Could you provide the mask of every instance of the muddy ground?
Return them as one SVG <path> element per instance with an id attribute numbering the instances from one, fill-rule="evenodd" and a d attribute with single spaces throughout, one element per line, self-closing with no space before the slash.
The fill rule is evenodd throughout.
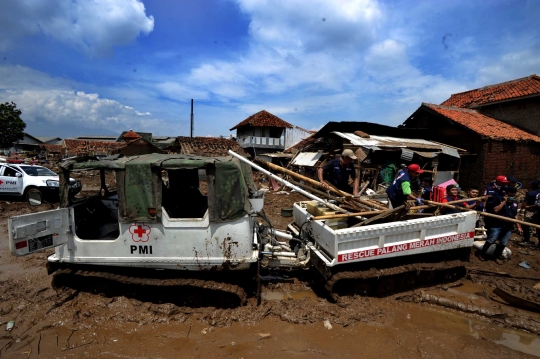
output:
<path id="1" fill-rule="evenodd" d="M 263 283 L 263 300 L 259 307 L 252 296 L 246 305 L 232 308 L 175 304 L 174 294 L 164 296 L 150 288 L 142 296 L 132 293 L 109 295 L 96 292 L 94 287 L 53 289 L 45 268 L 46 258 L 52 251 L 24 257 L 14 257 L 8 250 L 7 217 L 49 209 L 48 205 L 30 207 L 23 202 L 0 198 L 0 358 L 68 358 L 89 357 L 112 358 L 323 358 L 350 357 L 443 358 L 532 358 L 540 355 L 540 314 L 511 306 L 492 291 L 497 287 L 523 298 L 540 302 L 540 250 L 517 246 L 521 238 L 515 234 L 510 246 L 514 254 L 510 261 L 501 266 L 492 261 L 482 262 L 473 256 L 468 264 L 468 276 L 461 282 L 418 289 L 383 297 L 344 296 L 334 304 L 316 293 L 309 273 L 267 274 Z M 277 229 L 285 229 L 291 218 L 281 217 L 281 209 L 291 207 L 292 202 L 306 199 L 297 193 L 283 194 L 268 192 L 265 203 L 265 211 Z M 16 321 L 11 332 L 3 329 L 8 321 Z M 88 188 L 97 181 L 93 178 L 82 179 Z M 526 260 L 532 268 L 526 269 L 517 265 Z"/>

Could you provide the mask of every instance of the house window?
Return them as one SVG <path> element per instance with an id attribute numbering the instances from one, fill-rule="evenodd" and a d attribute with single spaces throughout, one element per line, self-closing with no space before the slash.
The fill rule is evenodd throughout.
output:
<path id="1" fill-rule="evenodd" d="M 170 218 L 203 218 L 208 208 L 207 187 L 205 172 L 199 173 L 199 169 L 181 169 L 177 170 L 162 170 L 162 205 Z"/>
<path id="2" fill-rule="evenodd" d="M 268 129 L 268 137 L 273 138 L 280 138 L 282 134 L 283 130 L 282 128 L 275 127 L 271 127 L 269 128 Z"/>

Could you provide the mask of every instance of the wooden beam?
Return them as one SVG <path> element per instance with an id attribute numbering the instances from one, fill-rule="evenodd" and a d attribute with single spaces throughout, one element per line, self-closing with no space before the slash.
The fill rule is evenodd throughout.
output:
<path id="1" fill-rule="evenodd" d="M 434 205 L 443 207 L 451 209 L 456 209 L 462 211 L 470 211 L 478 213 L 486 217 L 496 218 L 497 219 L 509 222 L 523 225 L 540 229 L 540 225 L 535 224 L 514 219 L 493 214 L 490 213 L 477 211 L 469 209 L 463 207 L 459 207 L 426 200 L 423 200 L 423 202 L 429 203 Z"/>

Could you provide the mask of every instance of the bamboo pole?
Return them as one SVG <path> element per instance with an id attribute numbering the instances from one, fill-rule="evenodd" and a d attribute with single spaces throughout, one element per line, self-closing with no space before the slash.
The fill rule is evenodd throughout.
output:
<path id="1" fill-rule="evenodd" d="M 227 152 L 241 161 L 262 172 L 290 188 L 294 189 L 305 196 L 320 203 L 325 205 L 325 206 L 337 211 L 344 213 L 350 213 L 350 212 L 331 203 L 327 202 L 320 198 L 306 191 L 301 188 L 294 185 L 274 174 L 255 164 L 231 150 Z"/>
<path id="2" fill-rule="evenodd" d="M 308 177 L 304 176 L 292 171 L 265 161 L 255 158 L 254 161 L 270 169 L 289 175 L 294 178 L 304 181 L 315 187 L 320 188 L 326 190 L 325 185 Z M 371 208 L 375 208 L 381 210 L 389 210 L 386 207 L 372 203 L 368 201 L 362 200 L 358 198 L 354 198 L 354 201 L 357 201 Z M 345 197 L 352 197 L 351 194 L 340 190 L 332 186 L 328 186 L 335 192 Z"/>
<path id="3" fill-rule="evenodd" d="M 362 212 L 343 214 L 328 215 L 312 217 L 313 220 L 334 219 L 337 218 L 346 218 L 350 217 L 359 216 L 374 215 L 383 213 L 385 212 L 379 211 L 364 211 L 366 212 Z"/>
<path id="4" fill-rule="evenodd" d="M 489 194 L 488 196 L 484 196 L 472 198 L 466 198 L 455 201 L 452 201 L 444 203 L 449 205 L 461 203 L 475 200 L 482 200 L 491 197 Z M 425 205 L 421 206 L 417 206 L 409 208 L 411 210 L 416 210 L 430 208 L 437 206 L 435 205 Z M 441 204 L 438 202 L 433 202 L 436 203 Z"/>
<path id="5" fill-rule="evenodd" d="M 463 207 L 459 207 L 436 202 L 429 201 L 427 200 L 423 200 L 423 202 L 427 202 L 427 203 L 451 209 L 457 209 L 461 211 L 472 211 L 480 214 L 486 217 L 496 218 L 497 219 L 509 222 L 523 225 L 540 229 L 540 225 L 535 224 L 510 218 L 497 215 L 485 212 L 482 212 L 469 209 Z"/>

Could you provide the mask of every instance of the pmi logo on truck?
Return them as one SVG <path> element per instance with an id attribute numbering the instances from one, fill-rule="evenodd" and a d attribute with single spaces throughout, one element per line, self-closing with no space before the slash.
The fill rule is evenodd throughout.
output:
<path id="1" fill-rule="evenodd" d="M 387 246 L 383 248 L 379 248 L 360 251 L 338 255 L 338 262 L 344 262 L 351 261 L 388 254 L 410 250 L 413 250 L 431 246 L 445 244 L 474 238 L 474 232 L 467 232 L 454 235 L 438 237 L 420 241 L 418 241 L 396 245 Z"/>

